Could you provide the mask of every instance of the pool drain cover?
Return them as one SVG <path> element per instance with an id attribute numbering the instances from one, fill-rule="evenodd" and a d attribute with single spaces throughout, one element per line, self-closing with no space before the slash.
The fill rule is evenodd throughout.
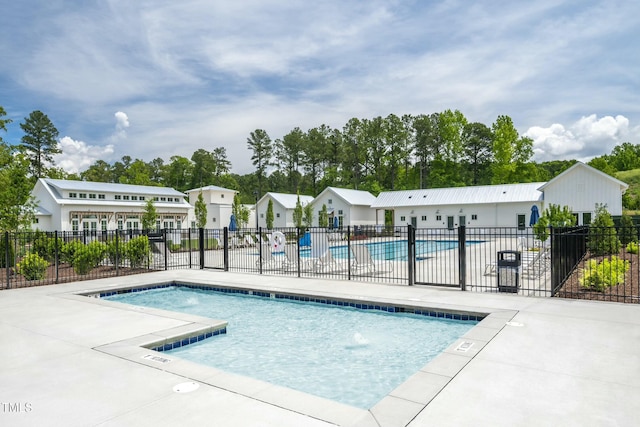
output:
<path id="1" fill-rule="evenodd" d="M 176 385 L 173 387 L 173 391 L 177 393 L 188 393 L 194 391 L 199 388 L 199 383 L 193 382 L 184 382 L 186 383 L 181 383 Z"/>

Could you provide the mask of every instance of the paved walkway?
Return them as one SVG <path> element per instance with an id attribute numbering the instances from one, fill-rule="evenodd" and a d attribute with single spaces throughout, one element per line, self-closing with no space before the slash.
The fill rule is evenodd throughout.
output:
<path id="1" fill-rule="evenodd" d="M 232 426 L 524 426 L 637 426 L 636 402 L 640 400 L 640 306 L 609 303 L 465 292 L 455 290 L 315 279 L 304 279 L 193 270 L 181 270 L 33 288 L 0 291 L 0 335 L 3 339 L 0 362 L 0 425 L 120 426 L 199 425 Z M 216 326 L 217 320 L 136 307 L 75 295 L 79 292 L 175 281 L 230 285 L 266 290 L 372 300 L 390 303 L 486 313 L 487 318 L 374 407 L 367 411 L 180 360 L 139 346 Z M 192 383 L 199 387 L 193 392 L 184 392 Z"/>

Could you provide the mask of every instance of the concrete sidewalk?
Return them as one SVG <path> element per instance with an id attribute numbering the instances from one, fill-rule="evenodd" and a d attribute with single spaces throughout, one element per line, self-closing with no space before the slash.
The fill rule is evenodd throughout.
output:
<path id="1" fill-rule="evenodd" d="M 62 426 L 197 425 L 234 426 L 549 426 L 629 426 L 638 424 L 635 404 L 640 398 L 640 307 L 636 305 L 462 292 L 454 290 L 316 279 L 302 279 L 194 270 L 180 270 L 40 287 L 0 291 L 0 333 L 3 343 L 0 360 L 0 425 L 13 426 L 58 425 Z M 363 410 L 163 355 L 139 346 L 165 337 L 212 327 L 218 320 L 125 305 L 76 295 L 74 293 L 170 281 L 225 285 L 264 290 L 386 302 L 393 304 L 485 313 L 488 317 L 369 411 Z M 182 392 L 192 384 L 195 391 Z"/>

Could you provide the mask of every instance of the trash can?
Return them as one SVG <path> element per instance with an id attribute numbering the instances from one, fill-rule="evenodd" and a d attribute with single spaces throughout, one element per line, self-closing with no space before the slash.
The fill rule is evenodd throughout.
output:
<path id="1" fill-rule="evenodd" d="M 522 261 L 521 257 L 522 253 L 518 251 L 507 250 L 498 252 L 497 271 L 498 292 L 505 292 L 516 293 L 518 292 Z"/>

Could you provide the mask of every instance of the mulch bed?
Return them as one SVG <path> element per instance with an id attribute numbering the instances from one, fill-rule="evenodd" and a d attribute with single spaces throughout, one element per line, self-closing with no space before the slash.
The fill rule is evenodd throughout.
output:
<path id="1" fill-rule="evenodd" d="M 593 300 L 632 303 L 640 303 L 640 288 L 639 284 L 640 270 L 640 262 L 638 254 L 633 254 L 627 253 L 623 248 L 618 255 L 619 258 L 630 261 L 630 267 L 625 275 L 625 283 L 607 288 L 603 292 L 591 290 L 580 285 L 580 280 L 583 276 L 584 269 L 589 259 L 594 259 L 600 262 L 606 257 L 600 256 L 590 256 L 589 253 L 573 272 L 557 293 L 556 296 L 564 298 Z"/>
<path id="2" fill-rule="evenodd" d="M 67 264 L 63 264 L 58 267 L 58 277 L 56 282 L 56 273 L 55 266 L 52 265 L 48 267 L 44 279 L 40 280 L 26 280 L 23 275 L 16 274 L 13 268 L 9 273 L 9 286 L 7 286 L 7 270 L 4 268 L 0 268 L 0 289 L 29 287 L 71 282 L 137 274 L 147 273 L 151 270 L 144 268 L 138 268 L 120 267 L 117 269 L 112 266 L 99 266 L 91 270 L 88 274 L 82 275 L 77 274 L 71 266 Z"/>

